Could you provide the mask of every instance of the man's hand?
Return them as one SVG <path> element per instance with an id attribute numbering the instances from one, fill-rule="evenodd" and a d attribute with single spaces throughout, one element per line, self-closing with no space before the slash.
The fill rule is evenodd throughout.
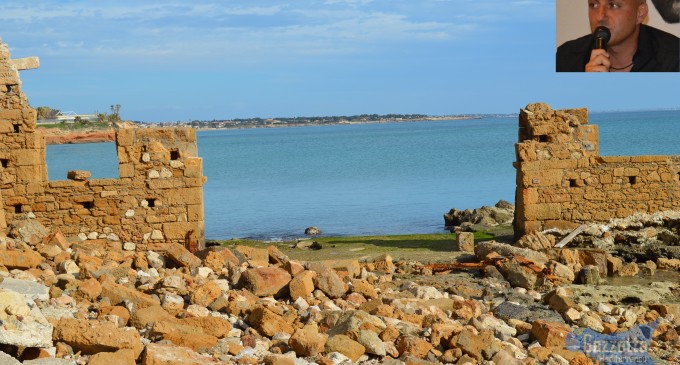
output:
<path id="1" fill-rule="evenodd" d="M 609 56 L 607 52 L 603 49 L 593 49 L 591 54 L 590 61 L 586 64 L 585 69 L 586 72 L 609 72 L 610 64 Z"/>

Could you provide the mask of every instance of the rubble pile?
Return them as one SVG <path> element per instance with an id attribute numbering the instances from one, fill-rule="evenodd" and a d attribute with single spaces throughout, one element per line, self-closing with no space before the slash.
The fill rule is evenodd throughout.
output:
<path id="1" fill-rule="evenodd" d="M 552 241 L 541 233 L 523 239 L 523 248 L 491 241 L 475 244 L 475 264 L 459 268 L 394 261 L 386 254 L 363 263 L 353 260 L 302 262 L 292 260 L 275 247 L 211 247 L 193 254 L 175 243 L 149 245 L 149 251 L 137 251 L 135 246 L 99 232 L 82 232 L 78 239 L 67 239 L 58 231 L 49 231 L 34 220 L 23 220 L 8 229 L 7 237 L 0 238 L 0 364 L 141 364 L 145 365 L 202 364 L 495 364 L 595 364 L 582 352 L 565 349 L 568 334 L 588 329 L 605 334 L 628 330 L 637 325 L 659 320 L 650 345 L 652 355 L 670 361 L 680 361 L 680 305 L 666 301 L 678 287 L 669 282 L 623 288 L 603 284 L 609 275 L 649 274 L 664 268 L 678 270 L 666 261 L 626 264 L 601 249 L 555 249 L 534 247 Z"/>

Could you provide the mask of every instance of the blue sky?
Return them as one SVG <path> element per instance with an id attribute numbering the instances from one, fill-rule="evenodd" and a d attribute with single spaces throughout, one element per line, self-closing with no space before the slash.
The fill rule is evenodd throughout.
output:
<path id="1" fill-rule="evenodd" d="M 315 0 L 275 1 L 263 0 L 203 1 L 148 0 L 142 1 L 4 0 L 0 14 L 0 36 L 9 46 L 13 58 L 40 56 L 41 68 L 22 72 L 23 87 L 33 107 L 47 105 L 60 110 L 82 113 L 109 112 L 110 104 L 120 104 L 122 118 L 143 121 L 180 121 L 259 117 L 280 117 L 400 113 L 440 115 L 475 113 L 515 113 L 526 104 L 543 100 L 555 108 L 587 107 L 593 111 L 669 108 L 680 108 L 680 74 L 555 74 L 554 69 L 555 35 L 555 0 Z"/>

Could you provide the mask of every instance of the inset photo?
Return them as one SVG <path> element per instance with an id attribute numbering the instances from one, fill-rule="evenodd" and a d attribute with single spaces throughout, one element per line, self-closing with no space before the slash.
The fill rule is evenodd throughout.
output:
<path id="1" fill-rule="evenodd" d="M 680 72 L 680 0 L 556 0 L 556 72 Z"/>

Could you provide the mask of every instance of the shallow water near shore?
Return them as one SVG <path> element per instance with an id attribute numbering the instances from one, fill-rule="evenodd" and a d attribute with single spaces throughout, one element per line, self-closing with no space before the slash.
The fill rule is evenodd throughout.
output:
<path id="1" fill-rule="evenodd" d="M 500 199 L 514 201 L 515 171 L 511 164 L 515 161 L 514 145 L 517 141 L 517 116 L 503 118 L 309 127 L 206 131 L 198 131 L 199 156 L 204 159 L 204 174 L 209 178 L 204 190 L 207 239 L 224 239 L 243 237 L 267 240 L 281 240 L 302 236 L 306 226 L 317 226 L 327 235 L 370 235 L 444 232 L 443 214 L 452 208 L 463 209 L 495 204 Z M 680 110 L 671 111 L 590 113 L 590 123 L 599 125 L 601 155 L 680 154 L 680 147 L 675 140 L 680 133 Z M 50 180 L 63 180 L 68 170 L 90 170 L 94 178 L 117 177 L 117 159 L 113 142 L 92 144 L 48 146 L 47 158 Z"/>

